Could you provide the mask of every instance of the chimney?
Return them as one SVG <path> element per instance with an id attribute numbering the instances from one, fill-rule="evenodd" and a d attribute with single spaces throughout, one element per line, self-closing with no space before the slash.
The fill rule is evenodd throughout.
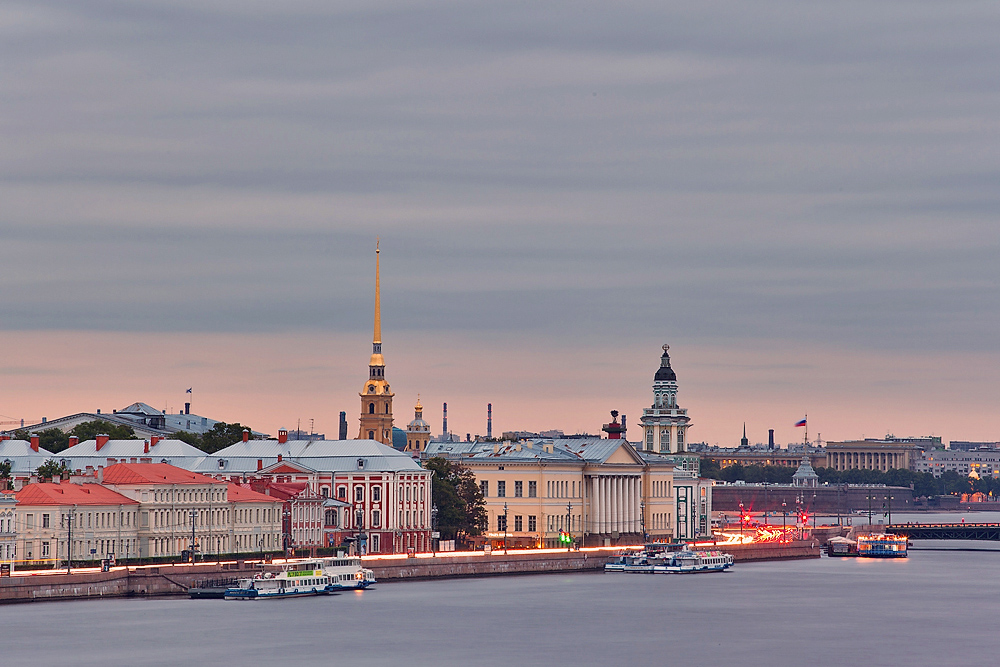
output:
<path id="1" fill-rule="evenodd" d="M 11 436 L 6 434 L 0 434 L 0 442 L 8 440 L 12 439 L 11 438 Z"/>
<path id="2" fill-rule="evenodd" d="M 69 439 L 68 443 L 68 447 L 72 447 L 78 444 L 80 439 L 76 436 L 70 436 Z"/>
<path id="3" fill-rule="evenodd" d="M 150 439 L 150 447 L 154 447 L 161 439 L 161 437 L 157 436 L 151 436 Z"/>
<path id="4" fill-rule="evenodd" d="M 189 416 L 190 412 L 190 402 L 185 402 L 184 405 L 184 414 Z"/>
<path id="5" fill-rule="evenodd" d="M 98 466 L 97 469 L 97 483 L 99 484 L 103 484 L 103 479 L 104 467 L 102 466 Z"/>
<path id="6" fill-rule="evenodd" d="M 446 401 L 443 405 L 443 420 L 442 433 L 443 439 L 447 437 L 449 432 L 448 430 L 447 407 Z"/>
<path id="7" fill-rule="evenodd" d="M 488 402 L 487 411 L 488 416 L 487 423 L 487 438 L 492 438 L 492 404 Z"/>
<path id="8" fill-rule="evenodd" d="M 769 429 L 768 449 L 774 450 L 774 429 Z"/>
<path id="9" fill-rule="evenodd" d="M 105 434 L 100 434 L 96 436 L 96 451 L 100 451 L 109 441 L 109 436 Z"/>
<path id="10" fill-rule="evenodd" d="M 31 433 L 30 438 L 30 446 L 33 451 L 38 452 L 39 448 L 40 438 L 38 434 Z"/>
<path id="11" fill-rule="evenodd" d="M 287 443 L 288 437 L 288 433 L 286 429 L 278 429 L 278 443 L 281 444 Z"/>
<path id="12" fill-rule="evenodd" d="M 282 454 L 279 453 L 277 456 L 277 460 L 279 463 L 282 462 Z"/>
<path id="13" fill-rule="evenodd" d="M 627 440 L 627 427 L 626 422 L 627 416 L 624 414 L 622 414 L 621 426 L 622 428 L 622 433 L 621 438 Z"/>
<path id="14" fill-rule="evenodd" d="M 340 414 L 339 437 L 340 440 L 346 440 L 348 432 L 348 427 L 346 415 L 346 411 L 341 411 Z"/>
<path id="15" fill-rule="evenodd" d="M 242 434 L 242 441 L 245 443 L 249 441 L 250 431 L 247 429 L 243 429 Z"/>
<path id="16" fill-rule="evenodd" d="M 499 445 L 498 443 L 494 443 L 493 448 L 493 452 L 494 454 L 498 454 L 499 450 Z"/>
<path id="17" fill-rule="evenodd" d="M 147 454 L 149 453 L 150 445 L 149 440 L 145 440 L 144 443 L 144 453 Z"/>
<path id="18" fill-rule="evenodd" d="M 262 470 L 263 464 L 262 459 L 258 459 L 257 462 L 257 471 Z"/>

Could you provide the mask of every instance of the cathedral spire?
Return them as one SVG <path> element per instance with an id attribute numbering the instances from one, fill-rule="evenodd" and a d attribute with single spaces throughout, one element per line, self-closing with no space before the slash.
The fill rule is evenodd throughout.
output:
<path id="1" fill-rule="evenodd" d="M 380 347 L 381 341 L 380 302 L 380 271 L 379 256 L 380 252 L 379 245 L 379 240 L 377 237 L 376 244 L 376 268 L 375 291 L 374 326 L 373 337 L 373 346 Z M 375 354 L 381 350 L 372 348 Z"/>

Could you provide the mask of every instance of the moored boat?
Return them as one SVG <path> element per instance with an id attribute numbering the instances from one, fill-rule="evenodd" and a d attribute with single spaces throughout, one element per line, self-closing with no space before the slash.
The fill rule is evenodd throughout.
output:
<path id="1" fill-rule="evenodd" d="M 858 535 L 857 540 L 857 556 L 872 558 L 907 558 L 908 537 L 901 535 L 872 533 L 868 535 Z"/>
<path id="2" fill-rule="evenodd" d="M 318 562 L 297 563 L 286 563 L 279 572 L 270 571 L 258 573 L 251 578 L 240 579 L 236 586 L 227 589 L 224 596 L 226 600 L 268 599 L 326 595 L 339 590 L 329 575 L 325 575 Z"/>
<path id="3" fill-rule="evenodd" d="M 705 573 L 712 572 L 722 572 L 730 568 L 734 563 L 733 555 L 718 551 L 696 551 L 686 550 L 670 554 L 670 560 L 654 567 L 654 573 L 673 574 Z"/>

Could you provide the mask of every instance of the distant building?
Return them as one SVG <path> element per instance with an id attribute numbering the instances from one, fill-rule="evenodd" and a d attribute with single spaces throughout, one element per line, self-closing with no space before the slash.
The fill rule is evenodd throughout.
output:
<path id="1" fill-rule="evenodd" d="M 886 471 L 893 469 L 903 469 L 914 470 L 916 463 L 922 452 L 926 443 L 924 439 L 904 439 L 889 438 L 881 440 L 869 439 L 858 441 L 826 442 L 827 467 L 840 471 L 859 469 Z"/>
<path id="2" fill-rule="evenodd" d="M 819 486 L 819 478 L 812 466 L 808 456 L 804 456 L 797 471 L 793 474 L 792 481 L 793 486 L 804 488 L 813 488 Z"/>
<path id="3" fill-rule="evenodd" d="M 17 499 L 12 492 L 0 492 L 0 575 L 12 573 L 16 556 L 17 529 L 16 510 Z"/>
<path id="4" fill-rule="evenodd" d="M 992 450 L 1000 449 L 1000 442 L 964 441 L 951 440 L 948 449 L 953 450 L 970 451 L 979 449 Z"/>
<path id="5" fill-rule="evenodd" d="M 1000 477 L 1000 448 L 995 449 L 977 449 L 969 451 L 959 450 L 933 450 L 921 452 L 914 465 L 914 470 L 918 472 L 929 473 L 939 478 L 944 472 L 954 472 L 964 477 L 974 473 L 982 477 Z"/>
<path id="6" fill-rule="evenodd" d="M 425 458 L 440 456 L 459 462 L 474 473 L 486 501 L 489 525 L 484 538 L 495 546 L 501 545 L 506 532 L 508 545 L 558 547 L 560 531 L 568 531 L 576 542 L 589 546 L 640 542 L 644 539 L 669 540 L 675 537 L 674 461 L 638 451 L 626 440 L 591 438 L 540 439 L 526 442 L 433 442 L 424 453 Z"/>
<path id="7" fill-rule="evenodd" d="M 145 440 L 113 440 L 104 435 L 100 435 L 93 439 L 78 442 L 76 437 L 70 437 L 69 447 L 52 458 L 63 463 L 71 470 L 76 471 L 106 467 L 120 463 L 135 463 L 139 464 L 166 463 L 188 470 L 195 469 L 206 456 L 205 452 L 180 440 L 172 439 L 164 439 L 154 435 Z"/>
<path id="8" fill-rule="evenodd" d="M 120 557 L 135 557 L 137 553 L 136 529 L 139 503 L 111 488 L 95 483 L 76 484 L 47 482 L 26 485 L 15 494 L 17 501 L 18 547 L 19 561 L 27 565 L 51 565 L 66 560 L 69 553 L 74 561 L 97 560 L 116 554 Z"/>
<path id="9" fill-rule="evenodd" d="M 36 435 L 32 435 L 29 440 L 16 440 L 10 439 L 5 436 L 0 436 L 0 461 L 9 461 L 11 465 L 11 480 L 15 485 L 18 489 L 20 484 L 28 480 L 39 466 L 47 460 L 56 458 L 54 454 L 40 447 L 40 438 Z"/>

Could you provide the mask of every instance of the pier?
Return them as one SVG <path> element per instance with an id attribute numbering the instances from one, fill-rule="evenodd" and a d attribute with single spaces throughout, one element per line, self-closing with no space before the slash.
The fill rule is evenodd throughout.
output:
<path id="1" fill-rule="evenodd" d="M 967 540 L 1000 541 L 1000 524 L 996 523 L 929 523 L 925 524 L 890 524 L 883 527 L 886 533 L 905 535 L 911 540 L 920 539 L 947 540 Z"/>

